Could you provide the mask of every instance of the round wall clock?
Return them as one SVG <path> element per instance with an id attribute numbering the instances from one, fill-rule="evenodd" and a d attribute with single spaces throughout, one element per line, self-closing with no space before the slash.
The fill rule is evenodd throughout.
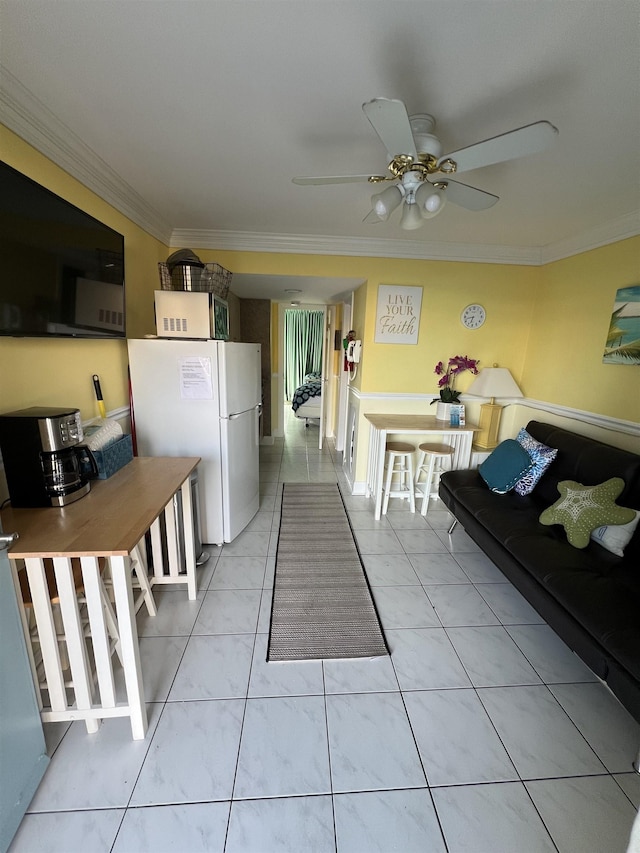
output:
<path id="1" fill-rule="evenodd" d="M 470 304 L 463 309 L 460 318 L 462 323 L 466 328 L 473 329 L 477 329 L 485 322 L 486 316 L 486 312 L 482 305 L 478 304 Z"/>

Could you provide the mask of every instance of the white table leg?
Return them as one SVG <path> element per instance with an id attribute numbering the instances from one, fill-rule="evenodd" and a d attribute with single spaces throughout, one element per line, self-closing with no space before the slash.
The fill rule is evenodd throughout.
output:
<path id="1" fill-rule="evenodd" d="M 101 703 L 102 707 L 116 707 L 115 684 L 112 663 L 111 646 L 106 609 L 111 607 L 110 601 L 105 593 L 100 577 L 98 559 L 94 557 L 80 557 L 81 564 L 95 664 Z M 116 621 L 113 617 L 111 631 L 116 630 Z"/>
<path id="2" fill-rule="evenodd" d="M 25 558 L 25 563 L 30 589 L 35 620 L 37 625 L 40 648 L 49 698 L 49 703 L 52 709 L 58 711 L 66 710 L 67 703 L 62 664 L 59 646 L 57 640 L 57 631 L 54 619 L 43 558 Z M 41 687 L 36 685 L 39 693 Z"/>
<path id="3" fill-rule="evenodd" d="M 452 469 L 466 469 L 470 466 L 473 432 L 457 432 L 452 434 L 454 448 L 454 452 L 452 462 Z"/>
<path id="4" fill-rule="evenodd" d="M 382 488 L 384 472 L 384 465 L 386 448 L 387 430 L 380 428 L 377 432 L 377 458 L 376 462 L 374 487 L 375 491 L 375 511 L 374 516 L 375 520 L 380 520 L 381 516 L 382 502 Z"/>
<path id="5" fill-rule="evenodd" d="M 181 486 L 184 542 L 187 578 L 188 596 L 189 600 L 195 600 L 197 595 L 196 567 L 195 558 L 195 545 L 193 521 L 193 515 L 192 498 L 190 478 L 187 478 Z"/>
<path id="6" fill-rule="evenodd" d="M 164 574 L 164 564 L 162 542 L 162 537 L 159 517 L 152 524 L 150 529 L 151 541 L 151 550 L 153 561 L 153 566 L 154 578 L 156 583 L 162 581 Z"/>
<path id="7" fill-rule="evenodd" d="M 128 558 L 117 556 L 110 557 L 117 617 L 126 687 L 133 739 L 144 739 L 148 724 L 143 685 L 131 582 L 131 572 Z"/>
<path id="8" fill-rule="evenodd" d="M 39 679 L 33 646 L 31 641 L 30 626 L 30 618 L 33 614 L 27 613 L 23 602 L 19 576 L 18 571 L 27 571 L 23 568 L 19 568 L 16 560 L 10 558 L 10 564 L 16 598 L 19 605 L 19 613 L 25 639 L 27 652 L 33 679 L 39 711 L 42 711 L 43 705 L 42 693 L 39 687 Z"/>
<path id="9" fill-rule="evenodd" d="M 165 506 L 164 513 L 167 551 L 169 574 L 175 579 L 174 582 L 179 582 L 179 573 L 181 568 L 179 556 L 178 543 L 178 534 L 176 526 L 176 521 L 173 497 L 170 502 Z"/>
<path id="10" fill-rule="evenodd" d="M 89 711 L 93 705 L 93 689 L 91 669 L 89 663 L 83 625 L 77 599 L 71 559 L 63 557 L 53 557 L 53 564 L 64 630 L 65 641 L 73 684 L 73 690 L 78 711 Z M 86 717 L 85 722 L 88 733 L 95 733 L 99 726 L 99 720 L 92 717 Z M 97 560 L 93 559 L 93 566 L 87 566 L 90 574 L 92 569 L 97 575 Z M 101 608 L 101 600 L 98 593 L 97 602 Z M 85 598 L 89 590 L 85 589 Z"/>
<path id="11" fill-rule="evenodd" d="M 369 429 L 369 439 L 366 484 L 366 489 L 365 496 L 368 498 L 375 493 L 375 467 L 377 460 L 376 444 L 377 440 L 377 430 L 370 422 Z"/>

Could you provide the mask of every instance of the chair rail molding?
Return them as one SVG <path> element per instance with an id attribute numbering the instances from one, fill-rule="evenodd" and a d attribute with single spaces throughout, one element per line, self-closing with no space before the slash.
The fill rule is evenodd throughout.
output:
<path id="1" fill-rule="evenodd" d="M 640 423 L 611 417 L 597 413 L 559 405 L 548 402 L 524 397 L 507 400 L 507 404 L 526 407 L 539 410 L 550 414 L 583 422 L 593 426 L 614 431 L 628 435 L 640 437 Z M 432 394 L 386 392 L 363 392 L 350 386 L 349 391 L 358 401 L 377 400 L 387 400 L 392 402 L 409 401 L 421 401 L 428 404 L 439 396 Z M 461 399 L 462 403 L 478 402 L 481 398 L 462 394 Z"/>

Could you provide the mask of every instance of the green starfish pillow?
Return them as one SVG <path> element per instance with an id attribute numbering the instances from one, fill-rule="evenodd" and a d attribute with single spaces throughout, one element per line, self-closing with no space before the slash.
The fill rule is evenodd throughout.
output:
<path id="1" fill-rule="evenodd" d="M 625 482 L 620 478 L 612 478 L 597 486 L 588 486 L 569 480 L 559 482 L 558 487 L 561 497 L 552 505 L 542 512 L 539 519 L 542 524 L 547 525 L 559 524 L 564 527 L 570 544 L 577 548 L 585 548 L 589 542 L 591 531 L 603 525 L 618 524 L 625 524 L 633 520 L 635 515 L 634 510 L 618 506 L 615 501 L 624 488 Z"/>

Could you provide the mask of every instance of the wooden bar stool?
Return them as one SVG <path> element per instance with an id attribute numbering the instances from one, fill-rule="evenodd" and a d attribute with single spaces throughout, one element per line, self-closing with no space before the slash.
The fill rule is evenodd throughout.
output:
<path id="1" fill-rule="evenodd" d="M 407 442 L 388 441 L 386 445 L 385 462 L 385 473 L 383 489 L 384 497 L 383 496 L 382 515 L 386 514 L 390 498 L 409 499 L 411 512 L 415 512 L 414 476 L 413 467 L 413 454 L 416 449 L 414 445 Z M 394 484 L 394 476 L 399 481 Z"/>
<path id="2" fill-rule="evenodd" d="M 422 497 L 421 516 L 427 515 L 430 497 L 437 498 L 440 475 L 450 466 L 454 450 L 451 445 L 432 443 L 421 443 L 418 448 L 419 452 L 418 461 L 416 467 L 414 488 L 416 496 Z M 424 481 L 420 479 L 423 474 L 427 475 Z M 448 467 L 444 464 L 448 459 Z"/>

